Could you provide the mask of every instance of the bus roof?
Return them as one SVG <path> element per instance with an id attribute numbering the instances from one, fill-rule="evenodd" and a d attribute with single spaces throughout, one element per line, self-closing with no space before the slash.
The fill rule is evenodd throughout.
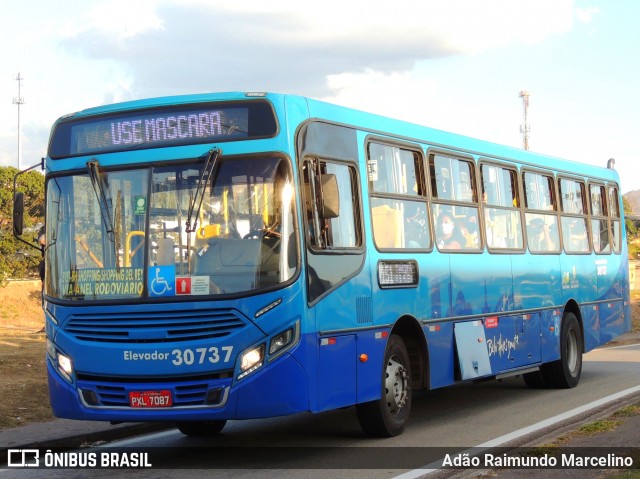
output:
<path id="1" fill-rule="evenodd" d="M 544 167 L 565 173 L 619 182 L 617 171 L 604 167 L 607 159 L 603 159 L 603 166 L 599 167 L 575 161 L 555 157 L 478 139 L 350 108 L 296 95 L 261 92 L 220 92 L 161 97 L 129 101 L 89 108 L 59 118 L 55 124 L 66 120 L 138 109 L 144 109 L 172 105 L 185 105 L 219 101 L 237 101 L 260 98 L 264 98 L 277 105 L 288 104 L 297 104 L 307 109 L 309 118 L 327 121 L 364 130 L 374 135 L 391 137 L 409 142 L 418 143 L 429 148 L 439 148 L 460 154 L 467 154 L 492 159 L 513 161 L 533 167 Z"/>
<path id="2" fill-rule="evenodd" d="M 382 136 L 388 136 L 445 150 L 491 159 L 513 161 L 533 167 L 542 167 L 569 174 L 585 176 L 619 182 L 619 178 L 616 171 L 605 166 L 608 159 L 604 159 L 602 167 L 551 156 L 491 142 L 386 117 L 379 115 L 335 105 L 320 101 L 308 99 L 309 113 L 311 118 L 320 118 L 341 119 L 347 125 L 363 129 Z"/>

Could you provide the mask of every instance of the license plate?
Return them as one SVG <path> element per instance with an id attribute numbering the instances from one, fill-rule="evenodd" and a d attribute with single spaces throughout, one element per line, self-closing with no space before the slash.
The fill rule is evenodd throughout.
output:
<path id="1" fill-rule="evenodd" d="M 170 390 L 161 390 L 159 391 L 135 391 L 129 392 L 129 403 L 132 408 L 145 408 L 168 407 L 172 407 L 172 398 Z"/>

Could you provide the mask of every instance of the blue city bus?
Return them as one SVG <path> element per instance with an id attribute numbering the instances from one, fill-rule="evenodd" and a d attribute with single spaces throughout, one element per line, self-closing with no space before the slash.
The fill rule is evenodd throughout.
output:
<path id="1" fill-rule="evenodd" d="M 544 156 L 296 96 L 261 93 L 217 93 L 134 101 L 89 109 L 62 117 L 54 124 L 44 165 L 46 178 L 46 230 L 44 304 L 46 320 L 48 379 L 52 409 L 56 417 L 119 422 L 171 421 L 186 435 L 212 435 L 221 431 L 227 420 L 271 417 L 307 411 L 320 412 L 354 405 L 364 433 L 374 437 L 399 435 L 408 422 L 414 390 L 439 388 L 459 383 L 521 375 L 527 387 L 573 388 L 579 383 L 583 355 L 631 328 L 627 251 L 619 178 L 612 165 L 601 168 Z"/>

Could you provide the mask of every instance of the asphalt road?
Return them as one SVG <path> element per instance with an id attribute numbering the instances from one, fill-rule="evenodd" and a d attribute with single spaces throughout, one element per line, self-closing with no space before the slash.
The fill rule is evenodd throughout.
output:
<path id="1" fill-rule="evenodd" d="M 415 395 L 410 425 L 402 436 L 383 440 L 371 440 L 363 437 L 353 407 L 316 415 L 306 414 L 274 419 L 229 422 L 222 434 L 212 439 L 188 438 L 173 430 L 126 440 L 111 444 L 132 451 L 152 451 L 153 468 L 123 471 L 130 477 L 150 478 L 155 477 L 188 478 L 205 476 L 240 478 L 313 478 L 317 477 L 352 478 L 367 478 L 420 477 L 415 469 L 441 457 L 444 452 L 458 451 L 477 446 L 494 446 L 552 432 L 561 426 L 595 414 L 606 406 L 606 402 L 621 391 L 640 395 L 640 344 L 595 350 L 585 356 L 581 381 L 577 388 L 569 390 L 529 390 L 520 377 L 475 384 L 465 384 Z M 65 478 L 90 476 L 86 470 L 0 470 L 0 479 L 19 477 Z M 115 470 L 91 470 L 90 477 L 111 477 Z"/>

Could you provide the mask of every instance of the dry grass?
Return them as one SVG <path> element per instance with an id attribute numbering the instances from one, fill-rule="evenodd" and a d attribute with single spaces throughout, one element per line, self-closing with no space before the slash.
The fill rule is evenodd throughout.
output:
<path id="1" fill-rule="evenodd" d="M 49 420 L 53 417 L 49 405 L 45 363 L 45 335 L 39 332 L 44 323 L 44 319 L 40 301 L 40 280 L 36 281 L 15 281 L 0 289 L 0 376 L 2 380 L 0 384 L 0 429 L 10 428 L 33 422 L 40 422 Z"/>
<path id="2" fill-rule="evenodd" d="M 632 331 L 640 332 L 640 290 L 633 290 L 630 295 L 631 299 L 632 315 Z"/>

